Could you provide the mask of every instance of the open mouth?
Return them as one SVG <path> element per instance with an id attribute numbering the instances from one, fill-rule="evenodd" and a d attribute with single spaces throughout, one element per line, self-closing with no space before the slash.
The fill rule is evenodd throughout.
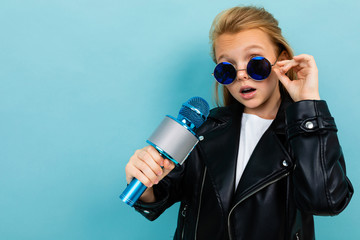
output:
<path id="1" fill-rule="evenodd" d="M 241 90 L 241 93 L 244 94 L 250 93 L 255 91 L 257 89 L 251 88 L 245 88 Z"/>

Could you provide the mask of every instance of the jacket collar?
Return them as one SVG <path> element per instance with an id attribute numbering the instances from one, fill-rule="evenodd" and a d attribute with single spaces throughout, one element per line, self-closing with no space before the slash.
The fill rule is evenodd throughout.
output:
<path id="1" fill-rule="evenodd" d="M 285 134 L 286 132 L 285 113 L 286 109 L 293 103 L 293 101 L 288 94 L 284 94 L 278 111 L 276 116 L 273 122 L 269 128 L 277 134 Z"/>
<path id="2" fill-rule="evenodd" d="M 244 106 L 239 103 L 226 107 L 213 109 L 209 117 L 209 122 L 203 129 L 199 129 L 204 138 L 200 145 L 205 155 L 204 161 L 206 165 L 219 202 L 223 209 L 224 213 L 228 213 L 235 201 L 253 191 L 255 187 L 260 187 L 263 182 L 269 180 L 269 177 L 278 172 L 282 172 L 284 168 L 281 162 L 286 159 L 289 161 L 289 156 L 277 137 L 277 135 L 285 136 L 285 110 L 291 103 L 291 99 L 283 98 L 276 117 L 271 125 L 260 140 L 250 159 L 237 188 L 236 193 L 234 193 L 236 168 L 239 145 L 241 120 Z"/>

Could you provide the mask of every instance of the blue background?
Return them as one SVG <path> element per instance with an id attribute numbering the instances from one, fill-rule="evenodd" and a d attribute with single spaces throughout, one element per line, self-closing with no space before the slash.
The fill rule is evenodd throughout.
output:
<path id="1" fill-rule="evenodd" d="M 212 104 L 213 80 L 211 74 L 214 64 L 211 60 L 208 31 L 215 15 L 222 10 L 240 4 L 253 4 L 266 7 L 279 21 L 285 35 L 297 54 L 308 53 L 315 57 L 319 69 L 320 89 L 321 97 L 327 101 L 338 125 L 340 139 L 347 162 L 348 175 L 355 187 L 355 194 L 351 203 L 343 213 L 335 217 L 316 217 L 316 229 L 317 239 L 360 239 L 359 158 L 359 78 L 360 4 L 358 0 L 336 1 L 272 1 L 154 0 L 150 1 L 80 0 L 1 0 L 0 7 L 0 239 L 54 239 L 171 239 L 175 229 L 178 204 L 171 208 L 154 222 L 150 222 L 119 200 L 118 196 L 126 186 L 124 168 L 129 158 L 137 148 L 145 147 L 145 140 L 166 114 L 176 116 L 181 104 L 192 96 L 201 96 Z"/>

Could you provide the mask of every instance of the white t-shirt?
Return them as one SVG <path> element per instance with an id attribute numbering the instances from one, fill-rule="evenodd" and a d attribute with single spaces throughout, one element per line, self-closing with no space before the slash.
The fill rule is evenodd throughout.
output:
<path id="1" fill-rule="evenodd" d="M 236 174 L 235 191 L 246 166 L 253 151 L 261 137 L 271 124 L 273 120 L 269 119 L 264 119 L 252 114 L 243 113 L 242 117 L 239 148 L 238 154 Z"/>

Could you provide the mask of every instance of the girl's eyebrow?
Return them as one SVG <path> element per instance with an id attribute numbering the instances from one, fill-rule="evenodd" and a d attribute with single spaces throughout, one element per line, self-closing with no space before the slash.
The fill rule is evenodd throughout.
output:
<path id="1" fill-rule="evenodd" d="M 261 50 L 265 50 L 266 49 L 262 46 L 257 44 L 254 44 L 250 45 L 244 48 L 244 52 L 255 49 Z M 222 54 L 222 56 L 221 54 L 217 60 L 218 63 L 218 60 L 223 58 L 230 59 L 231 59 L 228 54 Z"/>
<path id="2" fill-rule="evenodd" d="M 252 49 L 258 49 L 265 50 L 263 46 L 255 44 L 251 45 L 250 45 L 245 48 L 244 47 L 244 51 L 246 51 Z"/>
<path id="3" fill-rule="evenodd" d="M 229 59 L 229 56 L 227 54 L 223 54 L 219 56 L 218 60 L 224 58 Z"/>

